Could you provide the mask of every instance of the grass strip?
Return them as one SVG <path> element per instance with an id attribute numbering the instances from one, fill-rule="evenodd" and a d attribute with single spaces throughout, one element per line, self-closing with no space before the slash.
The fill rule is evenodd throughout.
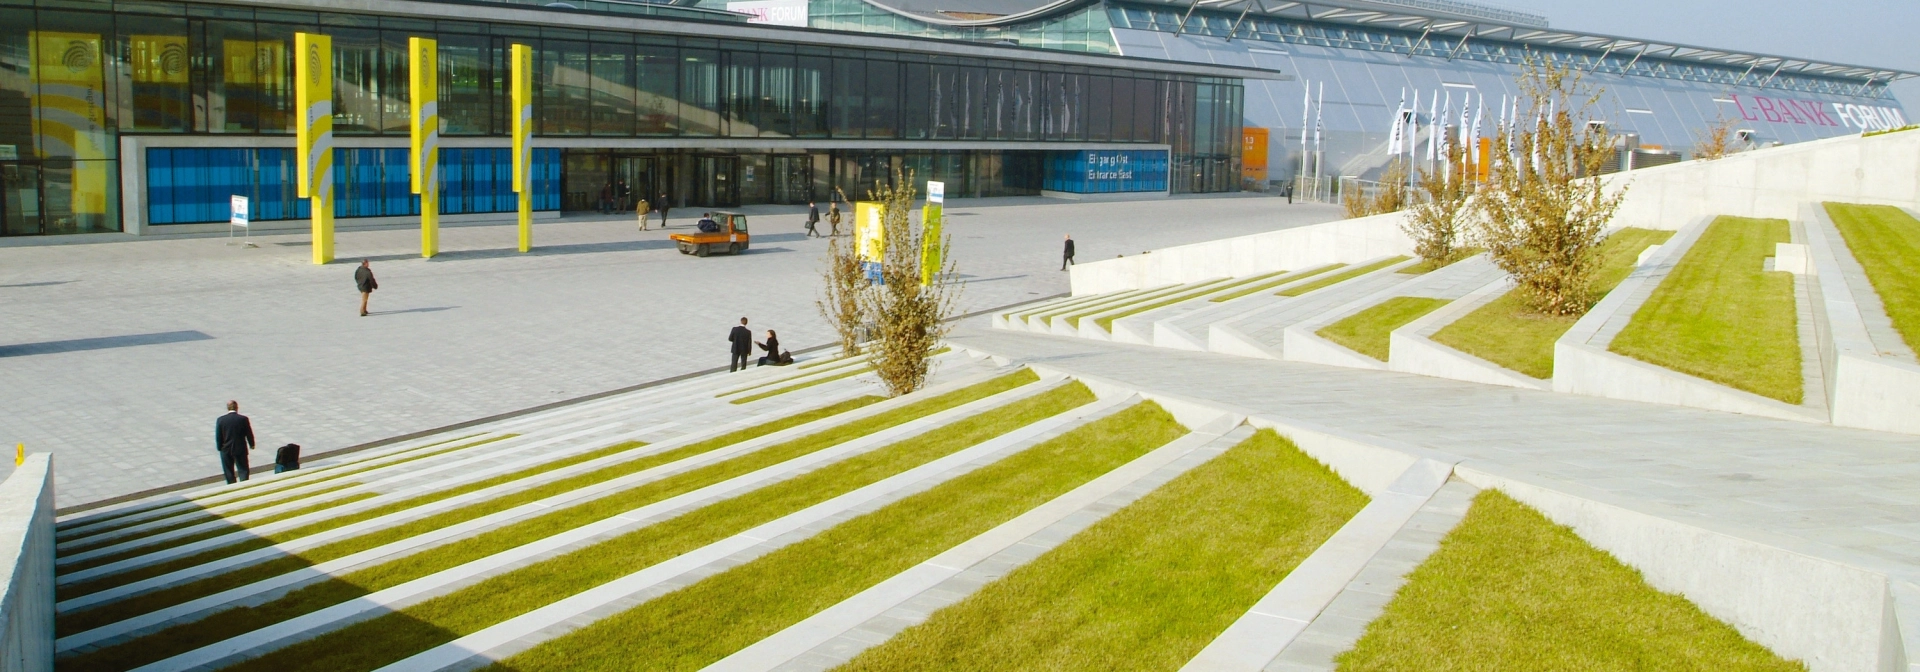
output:
<path id="1" fill-rule="evenodd" d="M 59 552 L 63 555 L 78 553 L 143 537 L 167 532 L 212 521 L 224 520 L 250 512 L 278 505 L 285 502 L 273 501 L 261 501 L 230 511 L 215 513 L 199 510 L 209 515 L 201 516 L 188 516 L 189 512 L 158 520 L 166 521 L 170 518 L 181 518 L 164 525 L 143 531 L 136 535 L 94 540 Z M 362 484 L 356 482 L 345 482 L 329 486 L 304 495 L 303 497 L 323 495 Z M 341 502 L 322 503 L 328 506 L 336 505 Z M 257 524 L 250 522 L 235 525 Z"/>
<path id="2" fill-rule="evenodd" d="M 1186 433 L 1183 427 L 1152 402 L 1140 404 L 857 518 L 683 589 L 658 598 L 502 661 L 494 670 L 697 670 L 1027 511 Z"/>
<path id="3" fill-rule="evenodd" d="M 1424 259 L 1417 263 L 1400 269 L 1395 272 L 1402 274 L 1415 275 L 1423 274 L 1446 267 L 1473 257 L 1483 252 L 1485 248 L 1471 247 L 1460 250 L 1453 260 L 1442 264 L 1434 264 L 1429 260 Z"/>
<path id="4" fill-rule="evenodd" d="M 382 505 L 373 508 L 321 520 L 301 527 L 230 544 L 194 555 L 160 562 L 69 587 L 61 596 L 61 600 L 76 597 L 137 580 L 160 575 L 255 549 L 285 542 L 311 535 L 530 477 L 583 462 L 643 447 L 645 442 L 628 441 L 532 466 L 520 470 Z M 141 553 L 152 552 L 157 548 L 136 549 Z M 201 536 L 230 533 L 229 530 Z"/>
<path id="5" fill-rule="evenodd" d="M 1431 672 L 1495 670 L 1805 670 L 1804 665 L 1786 660 L 1741 636 L 1734 628 L 1707 615 L 1682 596 L 1656 591 L 1634 570 L 1535 511 L 1492 489 L 1478 494 L 1462 523 L 1443 539 L 1438 550 L 1408 576 L 1407 581 L 1353 649 L 1336 658 L 1340 671 L 1419 670 Z"/>
<path id="6" fill-rule="evenodd" d="M 1091 400 L 1091 393 L 1075 385 L 986 414 L 899 442 L 878 452 L 895 460 L 870 452 L 626 533 L 614 538 L 490 578 L 468 587 L 250 660 L 228 670 L 264 670 L 276 672 L 370 670 L 724 538 L 912 466 L 1013 428 L 1000 422 L 1011 415 L 1037 418 Z M 862 420 L 857 431 L 830 430 L 708 469 L 716 478 L 680 484 L 671 495 L 775 464 L 901 423 L 1037 380 L 1028 373 L 1000 379 L 894 410 L 894 417 Z M 518 543 L 534 542 L 545 534 L 516 536 Z"/>
<path id="7" fill-rule="evenodd" d="M 1104 295 L 1102 300 L 1090 302 L 1076 307 L 1035 315 L 1050 326 L 1054 318 L 1068 319 L 1077 326 L 1078 316 L 1098 312 L 1133 301 L 1154 297 L 1166 292 L 1178 290 L 1178 285 L 1148 288 Z"/>
<path id="8" fill-rule="evenodd" d="M 1017 319 L 1025 320 L 1030 317 L 1051 316 L 1083 307 L 1091 304 L 1105 302 L 1143 293 L 1148 290 L 1140 289 L 1094 294 L 1070 298 L 1044 305 L 1016 314 Z"/>
<path id="9" fill-rule="evenodd" d="M 1336 274 L 1323 277 L 1313 282 L 1289 287 L 1276 293 L 1280 296 L 1295 297 L 1357 277 L 1406 261 L 1410 257 L 1398 256 L 1363 266 L 1349 269 Z"/>
<path id="10" fill-rule="evenodd" d="M 314 469 L 299 476 L 308 476 L 314 472 L 327 471 L 335 472 L 320 477 L 307 479 L 289 486 L 286 479 L 278 479 L 253 487 L 247 494 L 220 502 L 219 505 L 227 505 L 281 492 L 294 487 L 302 487 L 345 477 L 390 464 L 398 464 L 426 457 L 446 451 L 481 445 L 516 435 L 506 435 L 466 445 L 456 446 L 432 453 L 412 456 L 395 462 L 378 465 L 366 465 L 352 470 L 356 463 L 347 463 Z M 88 530 L 69 539 L 76 539 L 147 522 L 143 521 L 123 521 L 119 524 Z M 453 442 L 472 438 L 481 434 L 473 434 L 417 447 L 385 456 L 402 455 Z M 115 514 L 98 520 L 113 520 L 137 513 L 143 513 L 152 509 L 138 509 Z M 231 490 L 189 498 L 185 501 L 192 502 L 231 492 Z"/>
<path id="11" fill-rule="evenodd" d="M 1609 351 L 1795 405 L 1801 403 L 1804 389 L 1793 283 L 1790 273 L 1763 271 L 1764 259 L 1773 255 L 1776 243 L 1789 242 L 1789 223 L 1783 219 L 1758 219 L 1721 216 L 1712 223 L 1612 341 Z"/>
<path id="12" fill-rule="evenodd" d="M 828 417 L 882 401 L 878 396 L 866 396 L 763 423 L 671 450 L 625 462 L 380 530 L 316 547 L 257 564 L 82 611 L 62 614 L 56 618 L 56 629 L 62 636 L 90 629 L 210 595 L 530 503 Z M 279 612 L 295 615 L 325 606 L 341 585 L 294 595 L 246 614 L 216 615 L 207 621 L 178 627 L 210 642 L 247 632 L 272 621 L 262 621 Z M 422 563 L 418 572 L 432 573 L 427 569 L 458 564 L 474 553 L 489 552 L 486 547 Z M 349 575 L 353 586 L 365 587 L 378 583 L 374 579 L 362 580 Z M 173 653 L 198 647 L 198 643 Z"/>
<path id="13" fill-rule="evenodd" d="M 1443 327 L 1432 336 L 1432 340 L 1534 378 L 1547 379 L 1553 376 L 1553 345 L 1578 319 L 1541 315 L 1530 310 L 1518 290 L 1506 294 Z M 1665 243 L 1675 232 L 1624 227 L 1610 234 L 1601 247 L 1601 262 L 1593 283 L 1596 300 L 1611 291 L 1637 267 L 1638 255 L 1650 246 Z"/>
<path id="14" fill-rule="evenodd" d="M 1220 289 L 1232 281 L 1229 277 L 1193 286 L 1189 289 L 1157 300 L 1136 304 L 1122 312 L 1097 318 L 1096 322 L 1103 330 L 1111 331 L 1111 325 L 1115 320 L 1179 303 Z"/>
<path id="15" fill-rule="evenodd" d="M 1316 334 L 1355 351 L 1384 362 L 1390 357 L 1390 332 L 1416 320 L 1451 302 L 1448 298 L 1394 297 L 1319 329 Z"/>
<path id="16" fill-rule="evenodd" d="M 134 540 L 185 528 L 219 520 L 227 520 L 233 516 L 243 515 L 249 511 L 257 511 L 280 505 L 285 501 L 260 501 L 236 511 L 223 511 L 223 513 L 208 513 L 204 516 L 169 516 L 169 518 L 183 518 L 151 530 L 143 530 L 138 534 L 105 540 L 94 540 L 60 551 L 60 555 L 73 555 L 73 553 L 82 553 L 117 543 L 123 543 Z M 359 495 L 349 495 L 344 499 L 336 499 L 336 501 L 324 501 L 312 507 L 304 507 L 300 509 L 301 513 L 311 513 L 353 501 L 370 497 L 377 493 L 359 493 Z M 315 491 L 306 495 L 321 495 L 359 486 L 359 482 L 346 482 Z M 288 517 L 288 513 L 280 513 L 260 520 L 246 520 L 246 522 L 234 522 L 234 526 L 251 526 L 275 520 L 283 520 Z M 304 494 L 300 499 L 306 499 Z"/>
<path id="17" fill-rule="evenodd" d="M 1032 371 L 1024 370 L 963 389 L 920 401 L 690 471 L 508 525 L 487 532 L 303 588 L 258 607 L 241 607 L 217 613 L 199 622 L 179 625 L 148 636 L 71 659 L 72 670 L 123 670 L 191 650 L 425 576 L 716 483 L 1037 380 Z M 764 425 L 658 455 L 676 460 L 787 428 L 768 429 Z M 870 397 L 843 403 L 874 403 L 881 400 Z"/>
<path id="18" fill-rule="evenodd" d="M 1099 669 L 1178 670 L 1268 592 L 1367 503 L 1367 497 L 1273 431 L 1264 430 L 1091 527 L 1036 560 L 855 658 L 842 671 L 952 669 L 993 670 Z"/>
<path id="19" fill-rule="evenodd" d="M 1900 208 L 1891 206 L 1826 203 L 1824 206 L 1854 257 L 1862 266 L 1871 285 L 1881 300 L 1895 328 L 1910 348 L 1920 352 L 1920 222 Z"/>
<path id="20" fill-rule="evenodd" d="M 1277 288 L 1277 287 L 1347 266 L 1343 263 L 1334 263 L 1291 274 L 1286 274 L 1268 281 L 1246 286 L 1236 291 L 1210 298 L 1211 302 L 1220 303 Z"/>
<path id="21" fill-rule="evenodd" d="M 1147 291 L 1129 298 L 1088 307 L 1058 316 L 1067 321 L 1069 325 L 1077 329 L 1082 318 L 1129 305 L 1142 301 L 1147 301 L 1164 297 L 1181 292 L 1186 285 L 1175 285 Z"/>
<path id="22" fill-rule="evenodd" d="M 770 380 L 746 386 L 731 389 L 715 394 L 713 398 L 721 398 L 754 390 L 782 384 L 805 376 L 832 371 L 846 367 L 863 363 L 865 359 L 858 361 L 843 361 L 833 366 L 825 367 L 811 373 L 794 373 L 790 375 L 780 375 Z"/>
<path id="23" fill-rule="evenodd" d="M 758 393 L 744 397 L 732 400 L 728 403 L 738 405 L 745 404 L 830 382 L 836 381 L 856 376 L 869 371 L 869 369 L 862 367 L 807 381 Z"/>

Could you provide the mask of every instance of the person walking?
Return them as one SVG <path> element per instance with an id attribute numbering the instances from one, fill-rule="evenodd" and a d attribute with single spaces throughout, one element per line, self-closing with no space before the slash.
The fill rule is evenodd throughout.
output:
<path id="1" fill-rule="evenodd" d="M 379 287 L 371 269 L 369 260 L 363 259 L 362 263 L 356 270 L 354 276 L 357 288 L 362 296 L 362 302 L 360 308 L 360 316 L 368 316 L 368 305 L 371 293 Z"/>
<path id="2" fill-rule="evenodd" d="M 639 230 L 644 231 L 648 230 L 648 219 L 651 213 L 650 204 L 647 199 L 641 197 L 636 204 L 635 209 L 637 215 Z"/>
<path id="3" fill-rule="evenodd" d="M 615 212 L 617 214 L 625 213 L 630 205 L 630 201 L 632 197 L 632 190 L 623 178 L 616 181 L 615 188 L 616 207 Z"/>
<path id="4" fill-rule="evenodd" d="M 821 218 L 817 203 L 809 201 L 809 210 L 805 226 L 807 237 L 820 237 L 817 231 L 816 227 Z"/>
<path id="5" fill-rule="evenodd" d="M 216 448 L 221 458 L 222 469 L 226 483 L 231 484 L 249 479 L 250 471 L 248 451 L 255 447 L 255 438 L 248 418 L 238 412 L 238 402 L 230 400 L 226 405 L 228 412 L 216 420 Z"/>
<path id="6" fill-rule="evenodd" d="M 663 229 L 667 228 L 668 222 L 668 214 L 671 206 L 671 202 L 667 194 L 663 192 L 659 195 L 657 209 L 660 216 L 661 228 Z"/>
<path id="7" fill-rule="evenodd" d="M 1070 234 L 1066 234 L 1064 243 L 1062 271 L 1067 270 L 1067 267 L 1074 264 L 1075 244 Z"/>
<path id="8" fill-rule="evenodd" d="M 749 320 L 745 317 L 741 317 L 739 325 L 732 328 L 729 337 L 731 349 L 730 372 L 741 371 L 747 369 L 747 361 L 754 347 L 754 342 L 750 331 L 747 326 Z"/>
<path id="9" fill-rule="evenodd" d="M 827 217 L 830 224 L 830 235 L 837 237 L 839 234 L 839 226 L 842 220 L 841 210 L 837 201 L 830 201 L 830 208 Z"/>
<path id="10" fill-rule="evenodd" d="M 599 196 L 599 212 L 602 214 L 612 214 L 614 210 L 615 187 L 610 181 L 604 184 Z"/>

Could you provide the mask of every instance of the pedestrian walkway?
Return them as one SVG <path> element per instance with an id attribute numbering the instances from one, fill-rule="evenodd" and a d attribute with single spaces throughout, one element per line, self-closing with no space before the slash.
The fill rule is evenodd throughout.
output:
<path id="1" fill-rule="evenodd" d="M 1920 575 L 1920 437 L 1684 408 L 1508 388 L 1406 374 L 1224 356 L 987 329 L 975 322 L 950 337 L 956 345 L 1076 375 L 1087 375 L 1143 390 L 1178 395 L 1259 415 L 1281 418 L 1454 455 L 1466 466 L 1480 465 L 1580 492 L 1592 492 L 1638 511 L 1911 580 Z"/>

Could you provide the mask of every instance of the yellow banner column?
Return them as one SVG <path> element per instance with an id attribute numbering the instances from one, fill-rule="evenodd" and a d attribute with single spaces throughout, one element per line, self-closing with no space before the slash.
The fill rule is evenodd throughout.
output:
<path id="1" fill-rule="evenodd" d="M 411 114 L 411 189 L 421 198 L 421 251 L 423 258 L 432 258 L 438 251 L 439 182 L 437 169 L 440 122 L 437 111 L 437 44 L 435 40 L 415 37 L 409 39 Z"/>
<path id="2" fill-rule="evenodd" d="M 303 116 L 297 124 L 298 197 L 309 198 L 312 226 L 312 258 L 314 264 L 327 264 L 334 258 L 333 215 L 334 211 L 332 107 L 333 85 L 330 36 L 296 32 L 296 105 Z"/>
<path id="3" fill-rule="evenodd" d="M 533 168 L 530 141 L 532 122 L 532 47 L 521 44 L 513 44 L 510 51 L 511 71 L 512 138 L 514 191 L 518 194 L 519 251 L 528 252 L 531 248 L 532 198 L 533 194 Z"/>
<path id="4" fill-rule="evenodd" d="M 859 201 L 855 204 L 854 235 L 857 255 L 870 283 L 878 284 L 883 281 L 882 272 L 885 256 L 886 235 L 884 222 L 885 204 L 881 202 L 869 201 Z"/>

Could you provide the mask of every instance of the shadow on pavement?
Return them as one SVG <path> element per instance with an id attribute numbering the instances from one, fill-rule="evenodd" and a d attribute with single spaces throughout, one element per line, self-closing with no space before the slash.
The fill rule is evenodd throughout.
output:
<path id="1" fill-rule="evenodd" d="M 134 346 L 212 340 L 212 336 L 199 331 L 187 330 L 116 336 L 76 339 L 12 345 L 0 345 L 0 357 L 12 357 L 128 347 Z"/>

